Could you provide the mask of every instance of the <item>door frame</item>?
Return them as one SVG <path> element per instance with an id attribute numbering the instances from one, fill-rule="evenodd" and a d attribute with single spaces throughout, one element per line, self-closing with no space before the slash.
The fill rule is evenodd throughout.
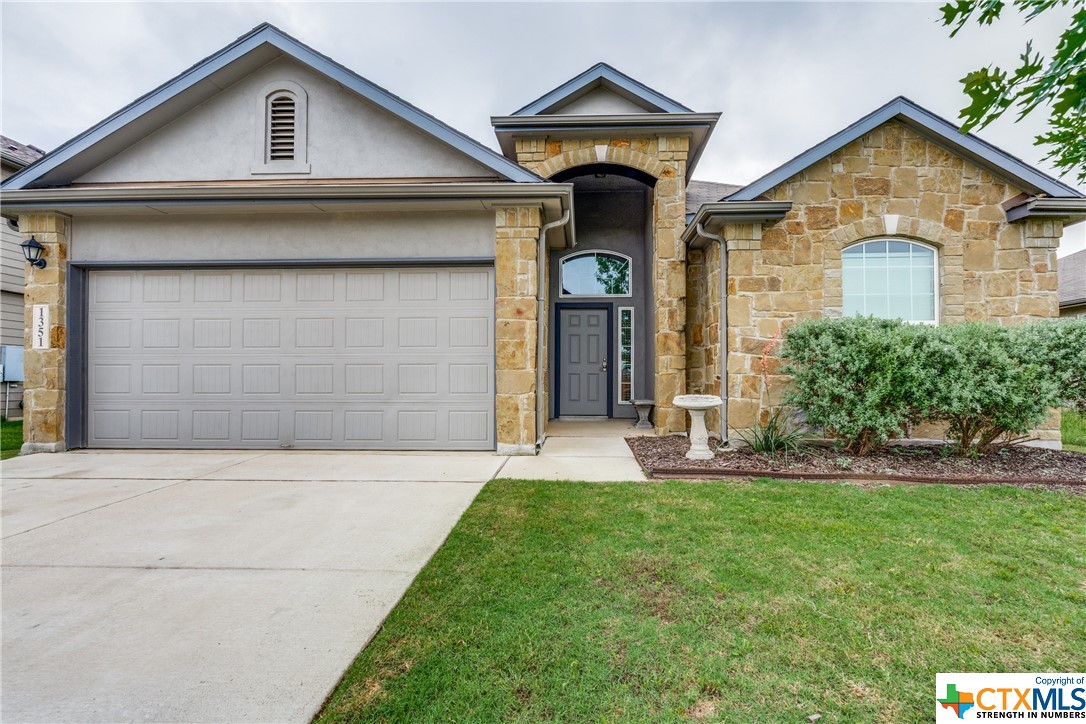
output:
<path id="1" fill-rule="evenodd" d="M 614 406 L 614 381 L 613 377 L 614 367 L 613 361 L 614 339 L 613 319 L 614 315 L 613 304 L 609 302 L 555 302 L 554 307 L 555 337 L 554 354 L 554 369 L 555 393 L 554 402 L 555 418 L 559 418 L 561 414 L 560 408 L 561 400 L 561 371 L 560 367 L 561 357 L 562 334 L 561 315 L 562 311 L 568 309 L 589 309 L 605 311 L 607 316 L 607 357 L 608 361 L 607 372 L 607 408 L 606 415 L 608 419 L 613 418 Z"/>

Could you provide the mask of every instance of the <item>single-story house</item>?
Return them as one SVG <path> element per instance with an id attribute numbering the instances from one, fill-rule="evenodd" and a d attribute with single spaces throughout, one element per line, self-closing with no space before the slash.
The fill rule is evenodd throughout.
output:
<path id="1" fill-rule="evenodd" d="M 1011 321 L 1054 317 L 1058 314 L 1056 252 L 1065 225 L 1086 218 L 1086 197 L 900 96 L 749 185 L 711 184 L 690 179 L 720 114 L 697 112 L 602 63 L 510 114 L 491 118 L 502 153 L 493 151 L 271 26 L 263 24 L 5 181 L 3 215 L 17 217 L 21 235 L 42 245 L 45 265 L 27 272 L 26 452 L 81 447 L 423 449 L 535 454 L 554 418 L 633 418 L 635 400 L 652 399 L 657 434 L 681 432 L 687 418 L 671 401 L 682 392 L 720 393 L 727 403 L 708 420 L 713 431 L 750 427 L 774 401 L 774 369 L 762 370 L 761 355 L 786 320 L 819 315 L 874 314 L 933 324 L 975 319 Z M 1058 445 L 1058 429 L 1038 435 Z"/>
<path id="2" fill-rule="evenodd" d="M 1069 317 L 1086 315 L 1086 249 L 1082 249 L 1059 260 L 1058 276 L 1059 282 L 1059 317 Z"/>

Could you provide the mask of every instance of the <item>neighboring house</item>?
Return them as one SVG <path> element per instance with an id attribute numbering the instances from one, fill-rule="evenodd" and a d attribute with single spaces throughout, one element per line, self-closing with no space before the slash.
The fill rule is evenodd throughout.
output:
<path id="1" fill-rule="evenodd" d="M 27 349 L 27 451 L 85 447 L 472 449 L 534 454 L 553 417 L 634 417 L 633 399 L 654 399 L 657 433 L 683 432 L 686 414 L 670 403 L 680 392 L 724 393 L 728 404 L 709 421 L 714 428 L 752 426 L 776 399 L 776 369 L 761 370 L 760 357 L 787 319 L 866 312 L 932 324 L 970 319 L 1025 320 L 1057 316 L 1056 250 L 1065 224 L 1086 218 L 1086 200 L 1079 193 L 900 97 L 754 183 L 741 187 L 689 179 L 720 114 L 696 112 L 601 63 L 512 114 L 491 118 L 504 156 L 492 151 L 270 26 L 264 24 L 6 181 L 4 211 L 46 247 L 47 267 L 28 271 L 27 302 L 48 305 L 48 349 Z M 1058 445 L 1058 430 L 1046 429 L 1041 439 Z"/>
<path id="2" fill-rule="evenodd" d="M 1059 260 L 1059 313 L 1061 317 L 1086 315 L 1086 250 L 1081 250 Z"/>
<path id="3" fill-rule="evenodd" d="M 24 274 L 24 257 L 20 246 L 22 242 L 15 219 L 5 219 L 0 225 L 0 346 L 23 348 L 24 342 L 24 309 L 23 296 Z M 6 178 L 42 157 L 44 152 L 33 146 L 29 146 L 0 135 L 0 180 Z M 22 382 L 13 382 L 9 373 L 0 392 L 0 409 L 6 417 L 21 418 Z"/>

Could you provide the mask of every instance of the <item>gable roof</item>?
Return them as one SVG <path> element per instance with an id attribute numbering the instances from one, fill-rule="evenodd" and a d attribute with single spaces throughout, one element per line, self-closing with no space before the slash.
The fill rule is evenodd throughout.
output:
<path id="1" fill-rule="evenodd" d="M 62 185 L 160 127 L 214 95 L 243 75 L 279 56 L 286 55 L 335 81 L 409 124 L 471 158 L 509 181 L 534 183 L 544 181 L 540 177 L 304 44 L 266 22 L 217 52 L 65 143 L 35 163 L 10 177 L 3 184 L 5 190 Z"/>
<path id="2" fill-rule="evenodd" d="M 601 86 L 653 112 L 672 113 L 693 113 L 691 109 L 637 81 L 605 63 L 600 62 L 546 94 L 511 114 L 515 116 L 526 115 L 549 115 L 556 109 L 581 97 Z"/>
<path id="3" fill-rule="evenodd" d="M 903 96 L 900 96 L 726 198 L 726 201 L 752 201 L 815 163 L 890 120 L 896 120 L 986 169 L 1014 181 L 1030 192 L 1058 198 L 1083 198 L 1080 192 L 973 135 L 961 133 L 956 125 L 921 107 Z"/>
<path id="4" fill-rule="evenodd" d="M 24 144 L 0 134 L 0 157 L 5 163 L 20 168 L 27 166 L 42 157 L 46 152 L 32 145 Z"/>
<path id="5" fill-rule="evenodd" d="M 688 183 L 686 189 L 686 214 L 691 217 L 705 203 L 714 202 L 742 188 L 740 185 L 691 179 Z"/>

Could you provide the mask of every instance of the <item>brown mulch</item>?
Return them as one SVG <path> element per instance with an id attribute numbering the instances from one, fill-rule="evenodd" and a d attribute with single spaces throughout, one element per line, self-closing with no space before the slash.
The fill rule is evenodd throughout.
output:
<path id="1" fill-rule="evenodd" d="M 1072 487 L 1078 492 L 1086 493 L 1086 454 L 1029 447 L 1008 447 L 973 459 L 946 454 L 942 445 L 891 445 L 879 452 L 865 456 L 853 456 L 827 446 L 807 445 L 800 452 L 772 456 L 745 449 L 717 451 L 713 459 L 701 461 L 684 458 L 689 446 L 687 438 L 677 436 L 647 437 L 625 438 L 637 460 L 650 478 L 738 478 L 765 477 L 806 480 L 840 480 L 967 484 L 1007 484 L 1031 487 Z"/>

